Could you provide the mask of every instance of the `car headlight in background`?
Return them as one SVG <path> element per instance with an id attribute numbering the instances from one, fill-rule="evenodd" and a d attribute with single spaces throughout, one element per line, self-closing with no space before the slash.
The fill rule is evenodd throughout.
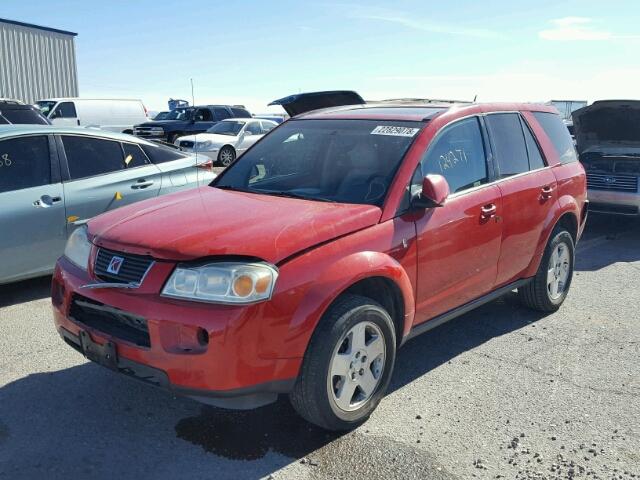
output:
<path id="1" fill-rule="evenodd" d="M 195 146 L 197 150 L 207 150 L 212 147 L 212 142 L 210 141 L 200 141 L 202 142 L 197 142 Z"/>
<path id="2" fill-rule="evenodd" d="M 91 250 L 91 244 L 88 239 L 86 226 L 82 226 L 73 231 L 69 237 L 64 250 L 64 256 L 76 265 L 84 270 L 88 268 L 88 263 Z"/>
<path id="3" fill-rule="evenodd" d="M 273 292 L 278 274 L 276 267 L 265 263 L 247 263 L 221 262 L 197 267 L 178 266 L 170 277 L 163 290 L 162 295 L 177 298 L 215 303 L 236 304 L 245 304 L 254 303 L 270 299 Z"/>

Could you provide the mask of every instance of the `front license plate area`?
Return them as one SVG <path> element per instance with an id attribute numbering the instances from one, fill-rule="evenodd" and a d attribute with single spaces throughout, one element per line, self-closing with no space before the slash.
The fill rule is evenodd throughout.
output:
<path id="1" fill-rule="evenodd" d="M 117 370 L 118 366 L 116 347 L 113 343 L 108 341 L 101 345 L 93 341 L 87 331 L 81 330 L 79 333 L 79 337 L 83 353 L 88 359 L 113 370 Z"/>

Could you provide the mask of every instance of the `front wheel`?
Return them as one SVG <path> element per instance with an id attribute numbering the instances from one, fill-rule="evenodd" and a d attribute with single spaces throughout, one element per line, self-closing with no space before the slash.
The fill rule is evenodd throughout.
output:
<path id="1" fill-rule="evenodd" d="M 574 244 L 572 236 L 564 228 L 556 227 L 547 245 L 536 276 L 525 286 L 518 288 L 518 295 L 523 304 L 533 309 L 545 312 L 552 312 L 558 310 L 568 294 L 572 279 L 574 267 Z"/>
<path id="2" fill-rule="evenodd" d="M 236 152 L 232 147 L 228 146 L 224 146 L 220 151 L 218 155 L 218 161 L 222 166 L 227 167 L 235 161 L 236 157 Z"/>
<path id="3" fill-rule="evenodd" d="M 380 305 L 368 298 L 355 295 L 344 295 L 333 304 L 324 316 L 312 338 L 304 358 L 300 374 L 290 398 L 292 404 L 298 413 L 308 421 L 328 430 L 345 430 L 354 428 L 366 421 L 383 397 L 390 381 L 396 354 L 395 328 L 389 313 Z"/>

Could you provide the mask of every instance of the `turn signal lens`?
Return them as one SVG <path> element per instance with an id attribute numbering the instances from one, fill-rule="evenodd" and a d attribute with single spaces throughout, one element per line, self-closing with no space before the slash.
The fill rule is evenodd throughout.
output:
<path id="1" fill-rule="evenodd" d="M 254 281 L 250 276 L 242 274 L 244 275 L 239 276 L 234 280 L 233 289 L 234 293 L 239 297 L 245 297 L 249 296 L 252 292 L 254 287 Z"/>

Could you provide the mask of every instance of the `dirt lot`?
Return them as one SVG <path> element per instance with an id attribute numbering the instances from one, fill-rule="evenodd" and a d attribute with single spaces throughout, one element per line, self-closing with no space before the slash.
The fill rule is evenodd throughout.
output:
<path id="1" fill-rule="evenodd" d="M 241 479 L 246 478 L 306 479 L 355 478 L 377 479 L 400 478 L 442 479 L 495 478 L 517 479 L 544 478 L 640 478 L 640 221 L 614 220 L 592 216 L 577 255 L 577 274 L 564 307 L 556 314 L 544 316 L 520 307 L 512 294 L 414 339 L 401 350 L 390 392 L 367 424 L 343 436 L 318 431 L 297 418 L 285 400 L 255 411 L 238 413 L 214 409 L 119 376 L 87 361 L 61 341 L 52 326 L 48 297 L 48 278 L 0 288 L 0 479 L 69 478 Z"/>

